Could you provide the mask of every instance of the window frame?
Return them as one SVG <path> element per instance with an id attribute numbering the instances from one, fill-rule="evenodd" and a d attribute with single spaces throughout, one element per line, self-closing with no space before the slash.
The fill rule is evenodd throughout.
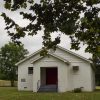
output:
<path id="1" fill-rule="evenodd" d="M 73 66 L 73 71 L 76 71 L 74 72 L 79 71 L 79 66 Z"/>
<path id="2" fill-rule="evenodd" d="M 28 75 L 32 75 L 33 73 L 33 67 L 28 67 Z"/>

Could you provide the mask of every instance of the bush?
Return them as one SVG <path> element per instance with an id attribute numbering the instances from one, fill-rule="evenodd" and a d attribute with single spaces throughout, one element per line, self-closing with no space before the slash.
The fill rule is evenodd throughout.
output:
<path id="1" fill-rule="evenodd" d="M 81 93 L 82 92 L 82 88 L 80 87 L 81 88 L 76 88 L 74 89 L 74 93 Z"/>

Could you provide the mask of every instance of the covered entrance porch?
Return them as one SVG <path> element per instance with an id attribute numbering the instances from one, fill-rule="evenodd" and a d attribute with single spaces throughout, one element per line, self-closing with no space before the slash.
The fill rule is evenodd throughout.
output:
<path id="1" fill-rule="evenodd" d="M 38 92 L 57 92 L 58 88 L 58 68 L 56 67 L 41 67 L 40 70 L 40 87 L 38 88 Z"/>

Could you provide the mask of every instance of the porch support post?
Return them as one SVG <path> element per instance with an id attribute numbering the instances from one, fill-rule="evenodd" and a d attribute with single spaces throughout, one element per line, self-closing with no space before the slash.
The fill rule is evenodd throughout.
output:
<path id="1" fill-rule="evenodd" d="M 68 80 L 69 82 L 68 77 L 68 73 L 66 67 L 65 68 L 63 67 L 58 67 L 58 92 L 66 92 L 68 89 Z"/>
<path id="2" fill-rule="evenodd" d="M 40 67 L 36 66 L 34 68 L 33 81 L 33 92 L 37 92 L 40 84 L 41 84 L 40 81 L 41 81 L 40 78 Z"/>

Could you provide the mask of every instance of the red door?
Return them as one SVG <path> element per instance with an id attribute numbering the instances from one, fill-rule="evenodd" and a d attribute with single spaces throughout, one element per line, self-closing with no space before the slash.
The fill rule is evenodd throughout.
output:
<path id="1" fill-rule="evenodd" d="M 57 75 L 58 77 L 57 72 L 57 68 L 46 68 L 46 84 L 48 85 L 53 84 L 57 84 Z"/>

